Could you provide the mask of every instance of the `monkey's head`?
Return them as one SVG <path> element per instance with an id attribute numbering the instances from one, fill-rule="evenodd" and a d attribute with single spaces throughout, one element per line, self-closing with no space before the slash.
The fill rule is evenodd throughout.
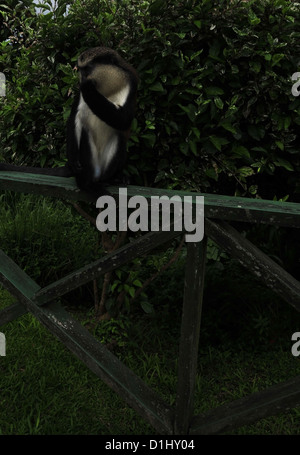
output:
<path id="1" fill-rule="evenodd" d="M 137 78 L 135 70 L 115 51 L 109 48 L 103 47 L 96 47 L 85 51 L 78 57 L 78 67 L 80 74 L 80 81 L 81 83 L 88 79 L 92 80 L 98 91 L 105 96 L 108 97 L 118 92 L 128 84 L 129 74 L 135 76 L 137 82 Z"/>

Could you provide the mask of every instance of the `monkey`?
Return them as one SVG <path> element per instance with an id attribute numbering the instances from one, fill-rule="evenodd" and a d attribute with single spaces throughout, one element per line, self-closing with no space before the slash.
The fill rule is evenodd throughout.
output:
<path id="1" fill-rule="evenodd" d="M 128 63 L 115 51 L 106 47 L 96 47 L 87 50 L 80 54 L 77 63 L 79 74 L 80 89 L 72 105 L 70 115 L 67 122 L 67 164 L 63 167 L 50 169 L 18 166 L 0 163 L 0 170 L 16 171 L 67 177 L 74 176 L 78 187 L 83 190 L 100 194 L 106 193 L 103 185 L 113 182 L 115 178 L 120 178 L 126 159 L 126 146 L 135 112 L 137 89 L 139 80 L 135 69 Z"/>
<path id="2" fill-rule="evenodd" d="M 111 182 L 113 177 L 118 177 L 125 164 L 126 152 L 126 143 L 128 139 L 131 125 L 134 116 L 138 78 L 134 69 L 120 57 L 118 53 L 108 48 L 98 47 L 87 50 L 80 55 L 77 62 L 80 76 L 80 93 L 73 105 L 67 125 L 67 153 L 68 161 L 77 181 L 78 186 L 83 189 L 96 189 L 101 188 L 102 183 Z"/>

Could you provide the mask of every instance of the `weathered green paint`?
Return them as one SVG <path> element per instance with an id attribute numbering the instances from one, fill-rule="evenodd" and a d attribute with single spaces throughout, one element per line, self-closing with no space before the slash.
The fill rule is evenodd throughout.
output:
<path id="1" fill-rule="evenodd" d="M 36 293 L 36 292 L 40 290 L 40 286 L 36 283 L 27 275 L 0 249 L 0 279 L 4 287 L 6 287 L 8 290 L 13 289 L 18 289 L 21 297 L 25 296 L 29 298 L 33 297 Z"/>
<path id="2" fill-rule="evenodd" d="M 198 353 L 198 349 L 201 319 L 203 293 L 207 238 L 205 237 L 201 243 L 187 243 L 187 253 L 185 277 L 183 306 L 180 343 L 179 351 L 177 395 L 175 417 L 175 434 L 187 434 L 192 416 L 193 409 L 195 382 L 197 370 Z"/>
<path id="3" fill-rule="evenodd" d="M 83 201 L 91 202 L 97 199 L 93 196 L 82 191 L 78 188 L 74 177 L 67 178 L 36 174 L 16 172 L 0 171 L 0 190 L 10 190 L 18 192 L 36 194 L 46 196 L 55 197 L 68 200 Z"/>
<path id="4" fill-rule="evenodd" d="M 294 227 L 300 228 L 300 204 L 294 203 L 236 197 L 180 191 L 132 186 L 127 187 L 128 198 L 135 195 L 145 196 L 148 200 L 153 196 L 160 196 L 165 195 L 170 197 L 176 195 L 183 197 L 186 196 L 204 196 L 205 210 L 205 217 L 230 221 L 244 221 L 252 223 L 264 223 L 275 225 Z M 73 177 L 69 178 L 57 177 L 41 175 L 2 171 L 0 174 L 0 190 L 12 190 L 27 193 L 33 193 L 70 200 L 95 202 L 97 198 L 95 196 L 79 190 Z M 113 186 L 107 188 L 113 196 L 118 196 L 119 187 Z"/>

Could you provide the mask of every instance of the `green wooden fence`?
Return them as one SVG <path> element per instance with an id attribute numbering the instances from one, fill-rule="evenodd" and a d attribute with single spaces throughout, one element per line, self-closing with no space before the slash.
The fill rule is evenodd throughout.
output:
<path id="1" fill-rule="evenodd" d="M 300 204 L 213 195 L 203 195 L 205 203 L 205 236 L 203 241 L 198 243 L 187 243 L 187 251 L 182 318 L 178 363 L 178 380 L 176 404 L 173 408 L 167 403 L 99 342 L 57 302 L 60 297 L 70 291 L 138 257 L 146 254 L 156 247 L 179 235 L 178 231 L 173 230 L 147 233 L 132 242 L 51 284 L 42 288 L 14 263 L 4 252 L 0 250 L 0 282 L 18 301 L 0 312 L 0 326 L 15 319 L 29 311 L 92 371 L 114 390 L 161 434 L 218 434 L 300 405 L 300 376 L 251 395 L 195 416 L 193 408 L 195 384 L 197 370 L 198 350 L 205 269 L 206 247 L 208 237 L 213 240 L 294 308 L 300 311 L 300 283 L 246 239 L 228 223 L 235 221 L 300 228 Z M 60 198 L 65 200 L 95 202 L 96 198 L 77 189 L 74 178 L 65 178 L 10 172 L 0 172 L 0 190 L 10 190 Z M 127 197 L 138 195 L 146 197 L 166 195 L 195 196 L 194 193 L 128 186 Z M 111 194 L 117 197 L 119 187 L 109 187 Z"/>

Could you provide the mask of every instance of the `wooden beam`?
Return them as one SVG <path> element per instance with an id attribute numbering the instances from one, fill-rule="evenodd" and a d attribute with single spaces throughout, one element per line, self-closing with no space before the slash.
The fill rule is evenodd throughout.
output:
<path id="1" fill-rule="evenodd" d="M 161 398 L 99 342 L 77 321 L 70 316 L 59 304 L 55 302 L 48 306 L 40 307 L 33 302 L 30 297 L 34 288 L 40 288 L 10 259 L 1 251 L 0 260 L 5 262 L 5 276 L 1 270 L 0 281 L 22 304 L 28 310 L 59 339 L 73 353 L 92 371 L 119 395 L 155 428 L 160 432 L 171 434 L 173 430 L 173 413 L 170 407 Z"/>
<path id="2" fill-rule="evenodd" d="M 178 367 L 178 378 L 177 395 L 175 417 L 175 434 L 188 434 L 188 431 L 193 413 L 194 394 L 198 357 L 198 349 L 200 330 L 204 281 L 206 254 L 207 237 L 204 237 L 203 241 L 198 243 L 187 243 L 187 251 L 183 307 Z"/>
<path id="3" fill-rule="evenodd" d="M 204 196 L 205 218 L 217 219 L 231 221 L 239 221 L 253 223 L 263 223 L 272 225 L 285 226 L 300 228 L 300 203 L 274 201 L 212 194 L 200 193 L 181 191 L 132 186 L 128 186 L 127 191 L 129 197 L 136 195 L 145 196 L 148 200 L 152 196 L 160 196 L 165 195 L 169 197 L 177 195 L 183 198 L 185 196 L 193 196 L 193 204 L 196 204 L 195 196 Z M 109 187 L 113 194 L 117 194 L 118 188 L 113 187 Z"/>
<path id="4" fill-rule="evenodd" d="M 74 177 L 67 178 L 37 174 L 24 173 L 20 172 L 0 171 L 0 190 L 9 190 L 24 193 L 28 193 L 70 200 L 92 202 L 96 200 L 96 198 L 88 193 L 79 190 Z"/>
<path id="5" fill-rule="evenodd" d="M 300 283 L 248 240 L 231 226 L 224 222 L 214 222 L 210 220 L 205 220 L 205 233 L 220 246 L 224 250 L 239 261 L 245 267 L 259 279 L 275 292 L 288 303 L 292 305 L 297 311 L 300 311 Z"/>
<path id="6" fill-rule="evenodd" d="M 1 326 L 16 319 L 21 316 L 27 313 L 27 310 L 19 303 L 13 303 L 13 304 L 5 308 L 0 311 L 0 326 Z"/>
<path id="7" fill-rule="evenodd" d="M 4 287 L 10 291 L 13 290 L 18 289 L 20 296 L 29 298 L 33 297 L 40 288 L 37 284 L 16 265 L 1 249 L 0 251 L 0 283 L 2 283 Z M 16 294 L 11 292 L 14 296 Z"/>
<path id="8" fill-rule="evenodd" d="M 239 427 L 253 423 L 260 419 L 278 414 L 284 412 L 300 405 L 300 375 L 285 382 L 273 386 L 263 391 L 254 393 L 248 396 L 223 405 L 200 415 L 194 417 L 192 423 L 189 435 L 220 434 Z"/>
<path id="9" fill-rule="evenodd" d="M 42 305 L 63 295 L 73 290 L 110 271 L 118 268 L 137 257 L 143 256 L 154 248 L 179 235 L 180 235 L 180 232 L 173 231 L 169 232 L 151 232 L 142 236 L 133 242 L 125 245 L 113 252 L 74 272 L 38 291 L 34 298 L 34 300 L 37 304 Z"/>
<path id="10" fill-rule="evenodd" d="M 285 226 L 300 228 L 300 204 L 298 203 L 273 201 L 238 197 L 171 190 L 133 186 L 127 186 L 128 198 L 139 195 L 143 196 L 149 200 L 152 196 L 160 196 L 164 195 L 170 197 L 177 195 L 182 197 L 187 196 L 204 196 L 205 214 L 207 218 L 227 220 L 228 221 L 242 221 L 252 223 L 264 223 L 272 225 Z M 0 190 L 12 190 L 27 193 L 33 193 L 70 200 L 94 202 L 98 199 L 96 196 L 79 190 L 73 177 L 67 178 L 17 172 L 0 171 Z M 113 196 L 117 197 L 119 193 L 119 187 L 115 186 L 106 187 Z"/>

